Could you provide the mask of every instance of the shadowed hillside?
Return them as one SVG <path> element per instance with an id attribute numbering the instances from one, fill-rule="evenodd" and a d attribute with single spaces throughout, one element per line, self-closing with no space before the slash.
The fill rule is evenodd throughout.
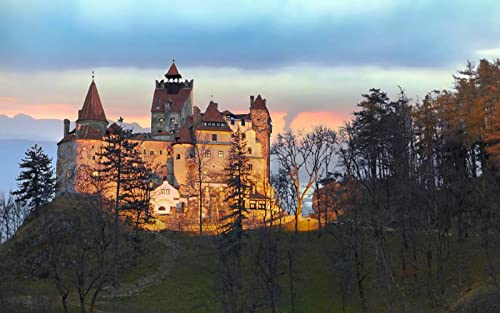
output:
<path id="1" fill-rule="evenodd" d="M 217 300 L 219 295 L 217 279 L 217 251 L 214 237 L 200 238 L 190 234 L 162 232 L 141 234 L 144 241 L 143 251 L 136 263 L 121 270 L 121 286 L 117 289 L 106 289 L 97 304 L 97 312 L 222 312 Z M 30 217 L 19 230 L 16 235 L 0 247 L 1 273 L 3 278 L 0 284 L 0 302 L 4 312 L 63 312 L 54 283 L 51 279 L 47 253 L 48 241 L 46 227 L 60 214 L 77 217 L 82 214 L 78 198 L 58 199 L 44 208 L 38 218 Z M 350 285 L 348 294 L 339 288 L 342 275 L 338 271 L 339 262 L 332 256 L 338 247 L 334 238 L 327 233 L 318 238 L 317 232 L 301 232 L 296 236 L 290 231 L 281 232 L 281 248 L 285 250 L 293 246 L 295 251 L 294 281 L 296 290 L 296 312 L 361 312 L 355 295 L 357 291 L 355 285 Z M 439 305 L 424 292 L 422 281 L 396 277 L 399 283 L 405 286 L 405 290 L 413 292 L 411 303 L 406 301 L 396 296 L 395 301 L 408 312 L 451 312 L 455 313 L 496 312 L 499 303 L 497 295 L 485 284 L 486 278 L 482 266 L 484 262 L 475 239 L 467 241 L 463 257 L 462 285 L 450 284 L 439 300 Z M 249 298 L 261 297 L 263 292 L 255 280 L 255 252 L 259 244 L 259 230 L 250 231 L 245 241 L 244 266 Z M 367 291 L 368 301 L 376 313 L 384 311 L 375 285 L 376 269 L 372 261 L 368 261 Z M 289 282 L 286 264 L 282 258 L 279 266 L 283 274 L 279 276 L 280 287 L 279 296 L 280 312 L 290 312 L 288 288 Z M 388 246 L 392 261 L 397 262 L 398 239 L 388 233 Z M 76 293 L 71 292 L 69 298 L 70 313 L 79 311 Z M 451 259 L 446 280 L 455 281 L 457 273 Z M 422 255 L 418 260 L 424 267 L 425 260 Z M 306 231 L 305 219 L 299 228 Z M 342 294 L 348 300 L 343 305 Z M 291 225 L 285 228 L 293 229 Z"/>

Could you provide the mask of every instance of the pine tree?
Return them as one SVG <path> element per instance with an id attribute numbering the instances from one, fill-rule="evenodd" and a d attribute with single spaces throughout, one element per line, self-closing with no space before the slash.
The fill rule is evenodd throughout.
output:
<path id="1" fill-rule="evenodd" d="M 41 207 L 49 202 L 54 197 L 55 183 L 54 171 L 52 165 L 52 159 L 47 156 L 41 147 L 36 144 L 25 152 L 25 158 L 22 159 L 20 165 L 21 171 L 17 179 L 18 183 L 18 189 L 12 193 L 16 196 L 16 202 L 25 203 L 28 208 L 38 216 Z"/>
<path id="2" fill-rule="evenodd" d="M 118 249 L 119 221 L 120 211 L 125 203 L 124 201 L 130 194 L 125 191 L 127 186 L 135 179 L 133 172 L 138 163 L 143 164 L 136 150 L 138 143 L 131 142 L 132 132 L 129 130 L 125 130 L 117 124 L 113 124 L 108 129 L 104 137 L 104 144 L 101 152 L 97 153 L 99 159 L 96 171 L 98 174 L 98 179 L 101 180 L 106 187 L 114 189 L 114 223 L 113 222 L 114 236 L 113 244 L 114 250 L 114 255 L 118 258 L 119 253 Z M 117 268 L 114 269 L 113 284 L 116 288 L 119 284 Z"/>
<path id="3" fill-rule="evenodd" d="M 235 244 L 239 244 L 241 240 L 243 227 L 243 222 L 249 209 L 245 207 L 245 196 L 248 192 L 250 187 L 249 182 L 249 174 L 246 142 L 243 138 L 239 128 L 233 135 L 231 145 L 228 169 L 228 178 L 227 182 L 228 194 L 226 198 L 230 206 L 230 212 L 222 218 L 223 224 L 223 233 L 228 236 L 234 237 L 236 241 Z"/>
<path id="4" fill-rule="evenodd" d="M 227 187 L 228 191 L 226 200 L 228 201 L 230 208 L 229 213 L 220 220 L 223 222 L 222 230 L 219 239 L 218 252 L 219 250 L 219 263 L 221 274 L 220 276 L 222 288 L 222 300 L 224 308 L 224 312 L 243 312 L 245 309 L 245 298 L 243 294 L 243 281 L 241 263 L 241 252 L 243 244 L 243 223 L 249 210 L 245 207 L 245 199 L 250 187 L 249 182 L 249 174 L 246 141 L 243 138 L 240 128 L 233 134 L 229 159 Z"/>

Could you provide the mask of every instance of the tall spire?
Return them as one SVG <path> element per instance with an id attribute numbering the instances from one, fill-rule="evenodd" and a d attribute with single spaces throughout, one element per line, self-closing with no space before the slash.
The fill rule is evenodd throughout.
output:
<path id="1" fill-rule="evenodd" d="M 172 64 L 169 69 L 165 76 L 168 79 L 178 79 L 182 78 L 182 77 L 179 72 L 175 64 L 175 58 L 172 62 Z"/>
<path id="2" fill-rule="evenodd" d="M 93 77 L 87 94 L 82 108 L 79 112 L 78 121 L 90 120 L 99 121 L 103 121 L 107 122 L 107 121 L 97 88 Z"/>

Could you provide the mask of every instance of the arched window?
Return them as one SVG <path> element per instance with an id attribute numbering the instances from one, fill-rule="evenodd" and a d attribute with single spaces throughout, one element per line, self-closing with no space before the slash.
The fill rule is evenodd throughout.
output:
<path id="1" fill-rule="evenodd" d="M 177 160 L 181 159 L 181 155 L 179 154 L 177 154 L 176 157 Z"/>

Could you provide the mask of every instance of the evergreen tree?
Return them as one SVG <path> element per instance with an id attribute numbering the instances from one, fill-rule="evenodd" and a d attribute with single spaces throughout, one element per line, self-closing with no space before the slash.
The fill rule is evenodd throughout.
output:
<path id="1" fill-rule="evenodd" d="M 40 208 L 47 203 L 54 197 L 55 183 L 54 171 L 52 165 L 52 159 L 47 156 L 41 147 L 35 144 L 35 145 L 27 150 L 24 157 L 19 165 L 22 170 L 17 179 L 18 183 L 18 189 L 12 193 L 16 196 L 16 201 L 20 203 L 25 203 L 28 208 L 37 215 L 38 215 Z"/>
<path id="2" fill-rule="evenodd" d="M 228 191 L 226 200 L 228 201 L 230 208 L 229 213 L 221 219 L 223 223 L 218 247 L 219 255 L 220 276 L 222 288 L 222 301 L 224 308 L 224 312 L 245 312 L 245 298 L 243 292 L 243 283 L 241 263 L 241 252 L 243 244 L 243 223 L 249 210 L 245 205 L 245 199 L 249 191 L 249 174 L 246 142 L 243 138 L 240 128 L 233 134 L 229 159 L 227 187 Z"/>
<path id="3" fill-rule="evenodd" d="M 136 149 L 138 143 L 129 141 L 133 133 L 129 130 L 125 130 L 117 124 L 113 124 L 108 129 L 104 137 L 104 144 L 101 151 L 97 154 L 99 159 L 96 171 L 98 174 L 98 178 L 107 189 L 114 189 L 114 200 L 115 204 L 113 213 L 114 219 L 113 227 L 114 231 L 114 238 L 113 242 L 114 250 L 114 255 L 118 258 L 119 253 L 118 249 L 119 223 L 120 212 L 126 203 L 126 199 L 130 200 L 130 187 L 132 183 L 139 175 L 135 175 L 138 169 L 139 163 L 141 170 L 144 164 L 139 155 Z M 119 285 L 117 268 L 115 268 L 113 280 L 113 284 L 116 288 Z"/>
<path id="4" fill-rule="evenodd" d="M 238 129 L 232 137 L 228 168 L 228 178 L 227 182 L 228 194 L 226 198 L 230 206 L 230 212 L 222 218 L 223 224 L 223 233 L 228 236 L 233 236 L 238 245 L 241 239 L 243 226 L 243 222 L 249 209 L 245 207 L 245 197 L 249 191 L 249 173 L 246 140 L 243 139 L 241 131 Z"/>

